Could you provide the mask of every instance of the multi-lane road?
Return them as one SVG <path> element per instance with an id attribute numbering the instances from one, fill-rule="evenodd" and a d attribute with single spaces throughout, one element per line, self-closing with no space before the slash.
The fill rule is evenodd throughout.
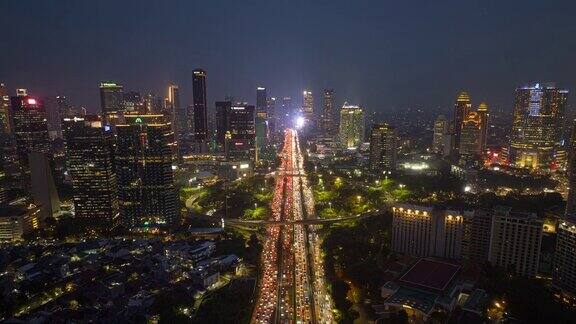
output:
<path id="1" fill-rule="evenodd" d="M 301 151 L 297 131 L 288 128 L 285 133 L 284 145 L 281 154 L 281 163 L 277 174 L 271 208 L 272 212 L 271 222 L 279 226 L 267 226 L 262 255 L 262 272 L 260 276 L 258 295 L 252 316 L 252 323 L 333 323 L 332 302 L 325 283 L 323 263 L 320 247 L 321 242 L 313 226 L 301 222 L 315 218 L 314 201 L 303 166 L 304 158 Z"/>

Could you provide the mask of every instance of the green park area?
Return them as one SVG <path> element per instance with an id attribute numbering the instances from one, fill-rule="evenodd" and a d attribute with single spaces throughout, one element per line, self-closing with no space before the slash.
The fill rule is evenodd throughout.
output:
<path id="1" fill-rule="evenodd" d="M 230 218 L 241 218 L 253 220 L 266 219 L 269 217 L 270 213 L 269 205 L 272 197 L 273 179 L 266 179 L 264 176 L 258 175 L 252 177 L 230 182 L 219 181 L 209 185 L 193 187 L 181 187 L 179 194 L 182 206 L 192 215 L 203 215 L 216 216 Z"/>

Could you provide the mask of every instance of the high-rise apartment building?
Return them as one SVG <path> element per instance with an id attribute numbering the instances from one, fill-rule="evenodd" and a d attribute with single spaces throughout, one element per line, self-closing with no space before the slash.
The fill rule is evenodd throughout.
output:
<path id="1" fill-rule="evenodd" d="M 315 128 L 316 124 L 315 126 L 316 120 L 314 114 L 314 100 L 313 96 L 312 91 L 308 90 L 304 90 L 303 93 L 303 100 L 302 111 L 303 117 L 305 121 L 305 128 L 307 129 L 311 129 Z"/>
<path id="2" fill-rule="evenodd" d="M 509 271 L 528 277 L 533 277 L 537 274 L 539 262 L 542 237 L 542 231 L 543 221 L 534 213 L 529 213 L 513 212 L 509 207 L 496 207 L 494 211 L 494 216 L 492 224 L 489 257 L 489 261 L 494 265 Z"/>
<path id="3" fill-rule="evenodd" d="M 199 153 L 203 153 L 207 151 L 208 137 L 208 115 L 207 106 L 206 83 L 206 72 L 201 69 L 195 69 L 193 72 L 193 107 L 194 129 L 195 150 Z"/>
<path id="4" fill-rule="evenodd" d="M 49 153 L 50 147 L 46 115 L 43 103 L 40 99 L 26 95 L 11 97 L 13 133 L 15 137 L 20 164 L 27 169 L 29 163 L 28 154 L 34 152 Z"/>
<path id="5" fill-rule="evenodd" d="M 537 83 L 533 85 L 517 88 L 515 94 L 514 113 L 509 156 L 510 163 L 517 167 L 544 170 L 553 169 L 555 162 L 555 150 L 559 148 L 561 141 L 565 108 L 569 91 L 557 88 L 554 84 L 541 84 Z"/>
<path id="6" fill-rule="evenodd" d="M 466 116 L 471 109 L 472 106 L 470 97 L 467 92 L 464 91 L 459 94 L 455 103 L 454 110 L 452 125 L 454 137 L 453 146 L 453 151 L 458 152 L 460 147 L 461 129 L 463 121 Z"/>
<path id="7" fill-rule="evenodd" d="M 117 124 L 120 116 L 124 111 L 124 90 L 122 85 L 118 83 L 110 81 L 105 82 L 101 82 L 99 87 L 100 93 L 101 113 L 105 124 L 109 125 L 113 125 Z"/>
<path id="8" fill-rule="evenodd" d="M 403 204 L 392 207 L 393 216 L 392 231 L 392 251 L 399 253 L 418 256 L 434 256 L 446 258 L 457 259 L 461 258 L 463 250 L 462 244 L 464 235 L 464 216 L 460 211 L 452 210 L 442 210 L 431 207 Z"/>
<path id="9" fill-rule="evenodd" d="M 558 287 L 576 297 L 576 220 L 572 217 L 568 217 L 560 220 L 557 229 L 556 248 L 555 248 L 553 272 L 553 282 L 554 286 Z"/>
<path id="10" fill-rule="evenodd" d="M 396 168 L 397 154 L 397 137 L 395 128 L 385 123 L 379 123 L 372 126 L 370 137 L 370 163 L 371 167 L 393 170 Z"/>
<path id="11" fill-rule="evenodd" d="M 466 211 L 463 213 L 464 219 L 464 231 L 462 245 L 462 250 L 463 258 L 477 263 L 482 264 L 488 261 L 489 257 L 490 240 L 491 236 L 492 222 L 494 211 L 492 210 L 475 210 L 473 211 Z"/>
<path id="12" fill-rule="evenodd" d="M 334 89 L 324 89 L 323 96 L 323 108 L 320 120 L 320 128 L 324 136 L 332 136 L 336 135 L 336 130 L 337 130 L 334 113 Z"/>
<path id="13" fill-rule="evenodd" d="M 364 126 L 365 124 L 363 107 L 353 105 L 348 105 L 346 102 L 340 110 L 340 120 L 339 135 L 341 146 L 348 149 L 356 148 L 364 141 Z"/>
<path id="14" fill-rule="evenodd" d="M 120 223 L 117 182 L 113 164 L 114 142 L 114 135 L 109 127 L 103 127 L 101 118 L 97 116 L 88 116 L 84 117 L 64 118 L 63 129 L 66 146 L 67 168 L 72 181 L 73 191 L 73 199 L 75 210 L 75 216 L 81 227 L 89 232 L 102 233 L 108 233 L 116 228 Z"/>
<path id="15" fill-rule="evenodd" d="M 115 159 L 115 166 L 118 184 L 119 206 L 122 222 L 133 231 L 146 231 L 160 229 L 176 223 L 178 219 L 178 205 L 172 165 L 173 159 L 174 134 L 170 123 L 166 122 L 163 115 L 126 115 L 125 124 L 117 125 L 117 139 Z"/>

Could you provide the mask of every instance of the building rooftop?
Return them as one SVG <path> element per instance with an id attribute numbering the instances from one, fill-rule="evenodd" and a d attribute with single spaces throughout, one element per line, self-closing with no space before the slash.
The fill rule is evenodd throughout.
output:
<path id="1" fill-rule="evenodd" d="M 400 287 L 395 293 L 386 300 L 386 304 L 394 304 L 406 306 L 417 309 L 418 310 L 425 314 L 430 314 L 430 313 L 434 307 L 438 295 L 430 293 L 428 293 L 418 290 L 405 287 Z"/>
<path id="2" fill-rule="evenodd" d="M 458 265 L 440 261 L 428 259 L 420 259 L 417 263 L 400 278 L 399 282 L 418 288 L 430 289 L 436 292 L 443 292 L 455 277 L 461 267 Z"/>

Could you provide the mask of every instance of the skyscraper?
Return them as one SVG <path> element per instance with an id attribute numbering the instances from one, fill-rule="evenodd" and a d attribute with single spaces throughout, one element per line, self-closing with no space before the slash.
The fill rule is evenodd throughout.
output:
<path id="1" fill-rule="evenodd" d="M 11 97 L 13 131 L 16 141 L 19 161 L 22 166 L 28 168 L 28 154 L 34 152 L 49 153 L 50 149 L 46 115 L 43 104 L 40 99 L 28 95 Z"/>
<path id="2" fill-rule="evenodd" d="M 4 83 L 0 83 L 0 133 L 9 134 L 11 133 L 10 112 L 10 98 L 5 87 Z"/>
<path id="3" fill-rule="evenodd" d="M 171 84 L 168 88 L 168 95 L 166 105 L 167 121 L 171 123 L 175 134 L 178 147 L 178 156 L 180 160 L 183 156 L 191 153 L 190 142 L 189 140 L 190 136 L 191 116 L 189 116 L 188 109 L 180 103 L 179 89 L 178 85 Z"/>
<path id="4" fill-rule="evenodd" d="M 193 72 L 193 99 L 194 135 L 196 152 L 207 152 L 208 130 L 207 98 L 206 93 L 206 72 L 201 69 L 195 69 Z"/>
<path id="5" fill-rule="evenodd" d="M 165 121 L 163 115 L 126 115 L 124 124 L 117 126 L 117 141 L 115 161 L 118 186 L 120 214 L 123 222 L 133 231 L 147 231 L 159 229 L 175 224 L 178 220 L 178 205 L 172 165 L 173 157 L 174 136 L 171 125 Z"/>
<path id="6" fill-rule="evenodd" d="M 229 101 L 216 102 L 216 108 L 217 142 L 219 147 L 225 150 L 228 157 L 244 159 L 251 159 L 254 155 L 256 140 L 255 134 L 256 130 L 255 119 L 255 107 L 250 105 L 234 105 Z"/>
<path id="7" fill-rule="evenodd" d="M 543 220 L 537 217 L 536 213 L 526 213 L 512 212 L 510 208 L 506 207 L 496 207 L 492 224 L 489 257 L 489 261 L 494 265 L 527 277 L 534 277 L 537 273 L 538 269 L 542 236 L 542 232 Z"/>
<path id="8" fill-rule="evenodd" d="M 488 144 L 488 117 L 489 119 L 488 105 L 484 102 L 482 102 L 478 107 L 477 111 L 481 119 L 481 141 L 482 145 L 481 149 L 483 152 L 486 148 Z"/>
<path id="9" fill-rule="evenodd" d="M 272 97 L 267 99 L 266 103 L 267 107 L 267 114 L 268 130 L 269 134 L 273 134 L 277 131 L 276 127 L 278 124 L 278 115 L 276 111 L 276 97 Z"/>
<path id="10" fill-rule="evenodd" d="M 364 126 L 365 122 L 363 109 L 359 106 L 353 105 L 348 105 L 346 102 L 340 110 L 340 123 L 339 136 L 342 147 L 349 149 L 356 148 L 364 141 Z"/>
<path id="11" fill-rule="evenodd" d="M 101 118 L 97 116 L 87 116 L 83 118 L 64 118 L 63 129 L 66 145 L 67 167 L 72 181 L 75 216 L 82 228 L 90 232 L 108 233 L 116 228 L 120 223 L 117 182 L 113 163 L 114 137 L 109 127 L 103 127 Z"/>
<path id="12" fill-rule="evenodd" d="M 119 115 L 123 113 L 124 107 L 124 101 L 123 86 L 115 82 L 101 82 L 99 87 L 100 91 L 101 113 L 103 117 L 105 124 L 111 125 L 115 125 L 118 121 Z"/>
<path id="13" fill-rule="evenodd" d="M 459 94 L 455 103 L 454 110 L 452 125 L 454 136 L 453 147 L 453 151 L 458 152 L 460 145 L 461 131 L 462 123 L 465 117 L 470 110 L 472 106 L 470 97 L 467 92 L 464 91 Z"/>
<path id="14" fill-rule="evenodd" d="M 370 137 L 370 163 L 371 167 L 381 168 L 389 170 L 393 170 L 396 168 L 397 152 L 397 147 L 396 132 L 394 127 L 392 127 L 386 123 L 381 123 L 372 125 Z"/>
<path id="15" fill-rule="evenodd" d="M 266 119 L 267 105 L 267 89 L 264 87 L 257 87 L 256 92 L 256 114 L 259 115 L 264 116 Z"/>
<path id="16" fill-rule="evenodd" d="M 56 95 L 56 103 L 59 114 L 59 115 L 61 119 L 74 117 L 73 114 L 72 108 L 69 103 L 67 97 L 62 95 L 58 95 L 57 97 Z"/>
<path id="17" fill-rule="evenodd" d="M 576 296 L 576 294 L 576 221 L 573 217 L 569 217 L 560 220 L 557 229 L 557 237 L 554 257 L 553 276 L 553 285 Z"/>
<path id="18" fill-rule="evenodd" d="M 566 215 L 572 215 L 576 214 L 576 119 L 574 119 L 573 124 L 571 137 L 569 143 L 569 154 L 567 171 L 568 183 L 568 195 L 566 201 Z"/>
<path id="19" fill-rule="evenodd" d="M 434 121 L 433 136 L 432 151 L 437 154 L 444 156 L 450 155 L 451 145 L 451 136 L 449 133 L 450 126 L 448 121 L 444 115 L 439 115 L 435 122 Z"/>
<path id="20" fill-rule="evenodd" d="M 518 167 L 546 170 L 554 167 L 554 152 L 559 146 L 561 140 L 564 112 L 569 91 L 557 88 L 554 84 L 541 85 L 537 83 L 533 85 L 517 88 L 515 96 L 513 126 L 510 147 L 510 163 Z"/>
<path id="21" fill-rule="evenodd" d="M 278 118 L 280 122 L 280 127 L 279 131 L 283 131 L 285 128 L 290 127 L 293 125 L 294 112 L 294 109 L 291 97 L 284 97 L 283 99 L 282 97 L 282 102 Z"/>
<path id="22" fill-rule="evenodd" d="M 145 109 L 145 105 L 144 100 L 139 92 L 135 91 L 128 91 L 123 94 L 123 111 L 130 113 L 144 113 Z"/>
<path id="23" fill-rule="evenodd" d="M 334 89 L 325 89 L 323 94 L 323 109 L 320 123 L 322 132 L 324 136 L 334 136 L 336 133 L 336 126 L 334 112 Z"/>
<path id="24" fill-rule="evenodd" d="M 255 118 L 256 140 L 256 156 L 258 159 L 258 153 L 264 148 L 267 143 L 268 135 L 268 122 L 267 101 L 267 97 L 266 88 L 262 87 L 257 87 L 256 94 L 256 114 Z"/>
<path id="25" fill-rule="evenodd" d="M 471 159 L 479 157 L 481 154 L 483 145 L 482 141 L 483 137 L 483 132 L 482 128 L 483 124 L 481 115 L 474 111 L 469 111 L 463 119 L 460 129 L 460 145 L 459 150 L 460 156 L 466 159 Z"/>
<path id="26" fill-rule="evenodd" d="M 305 127 L 308 129 L 314 129 L 316 125 L 315 126 L 316 120 L 314 114 L 314 100 L 313 96 L 312 91 L 308 90 L 304 90 L 303 93 L 303 102 L 302 111 L 305 122 Z"/>

